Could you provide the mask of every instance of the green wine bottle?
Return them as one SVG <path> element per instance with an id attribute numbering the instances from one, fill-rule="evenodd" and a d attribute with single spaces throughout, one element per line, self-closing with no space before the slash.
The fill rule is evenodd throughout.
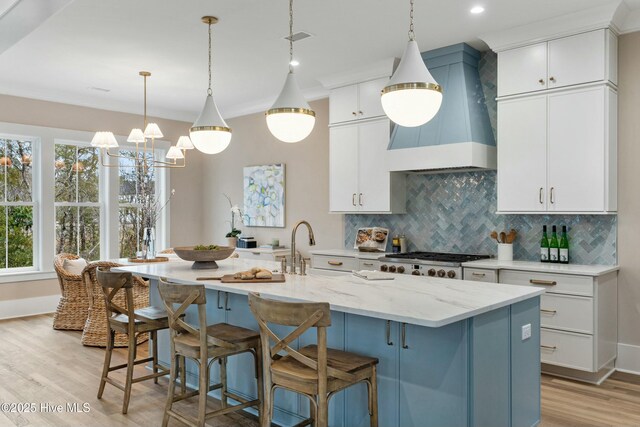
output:
<path id="1" fill-rule="evenodd" d="M 545 263 L 550 261 L 549 260 L 549 242 L 547 234 L 547 227 L 545 224 L 543 227 L 543 233 L 541 241 L 540 250 L 540 261 Z"/>
<path id="2" fill-rule="evenodd" d="M 566 225 L 562 225 L 562 232 L 560 241 L 559 246 L 559 262 L 565 264 L 569 264 L 569 243 L 567 233 L 567 229 Z"/>
<path id="3" fill-rule="evenodd" d="M 549 245 L 549 261 L 552 263 L 559 263 L 559 244 L 557 236 L 556 226 L 554 225 L 552 228 L 552 233 Z"/>

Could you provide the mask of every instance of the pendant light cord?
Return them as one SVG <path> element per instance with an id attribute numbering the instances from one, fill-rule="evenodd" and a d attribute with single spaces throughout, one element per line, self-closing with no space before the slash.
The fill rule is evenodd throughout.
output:
<path id="1" fill-rule="evenodd" d="M 212 95 L 212 32 L 211 27 L 212 29 L 212 24 L 210 21 L 208 24 L 208 34 L 209 38 L 208 53 L 208 71 L 209 69 L 208 78 L 208 92 L 207 90 L 208 95 Z"/>
<path id="2" fill-rule="evenodd" d="M 414 26 L 414 0 L 410 0 L 410 23 L 408 35 L 410 41 L 414 41 L 415 39 Z"/>
<path id="3" fill-rule="evenodd" d="M 289 70 L 291 74 L 293 71 L 293 67 L 292 63 L 293 59 L 293 0 L 289 0 L 289 60 Z"/>

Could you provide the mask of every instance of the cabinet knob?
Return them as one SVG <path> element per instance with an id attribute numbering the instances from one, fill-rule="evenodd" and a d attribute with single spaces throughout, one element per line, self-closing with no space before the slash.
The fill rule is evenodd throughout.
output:
<path id="1" fill-rule="evenodd" d="M 353 113 L 352 111 L 352 115 L 355 116 L 358 114 L 354 111 Z"/>
<path id="2" fill-rule="evenodd" d="M 358 111 L 359 116 L 360 115 L 363 115 L 363 112 L 362 111 Z"/>
<path id="3" fill-rule="evenodd" d="M 545 81 L 544 83 L 544 79 L 539 79 L 538 82 L 542 85 L 544 85 Z"/>
<path id="4" fill-rule="evenodd" d="M 549 78 L 550 82 L 555 83 L 556 81 L 556 80 L 553 76 Z"/>

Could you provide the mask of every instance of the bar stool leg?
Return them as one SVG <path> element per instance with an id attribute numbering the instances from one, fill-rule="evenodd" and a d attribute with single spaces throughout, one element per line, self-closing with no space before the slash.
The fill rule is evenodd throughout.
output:
<path id="1" fill-rule="evenodd" d="M 262 347 L 258 346 L 253 354 L 255 362 L 255 372 L 257 383 L 257 394 L 259 402 L 258 406 L 259 416 L 259 422 L 261 426 L 263 423 L 263 419 L 265 416 L 265 404 L 263 383 L 262 360 L 261 348 Z"/>
<path id="2" fill-rule="evenodd" d="M 315 427 L 328 427 L 328 398 L 325 392 L 321 391 L 317 398 L 317 406 L 318 404 L 317 412 L 317 416 L 316 420 Z"/>
<path id="3" fill-rule="evenodd" d="M 105 357 L 102 375 L 97 396 L 98 399 L 101 399 L 103 394 L 106 383 L 106 379 L 108 376 L 113 348 L 114 346 L 115 332 L 109 328 L 109 333 L 107 339 L 107 346 L 105 350 Z"/>
<path id="4" fill-rule="evenodd" d="M 136 356 L 136 337 L 134 333 L 129 333 L 128 336 L 129 340 L 128 345 L 128 355 L 126 376 L 124 401 L 123 402 L 122 413 L 127 414 L 130 398 L 132 385 L 133 375 L 135 364 L 134 364 Z"/>
<path id="5" fill-rule="evenodd" d="M 158 350 L 157 335 L 157 331 L 153 330 L 151 333 L 153 359 L 152 364 L 153 364 L 153 368 L 152 369 L 154 374 L 158 374 Z M 154 377 L 154 384 L 158 384 L 158 377 Z"/>
<path id="6" fill-rule="evenodd" d="M 220 380 L 222 385 L 221 392 L 221 408 L 228 408 L 227 389 L 227 357 L 223 357 L 219 359 L 220 363 Z"/>
<path id="7" fill-rule="evenodd" d="M 370 382 L 367 383 L 369 388 L 369 395 L 370 407 L 369 411 L 370 415 L 370 427 L 378 427 L 378 404 L 377 381 L 377 369 L 375 365 L 372 368 L 372 377 L 370 378 Z"/>
<path id="8" fill-rule="evenodd" d="M 183 395 L 187 392 L 186 385 L 186 358 L 183 356 L 178 356 L 180 370 L 180 374 L 181 392 Z"/>
<path id="9" fill-rule="evenodd" d="M 175 386 L 177 375 L 178 363 L 182 356 L 176 355 L 175 352 L 172 356 L 172 362 L 170 368 L 169 388 L 168 389 L 167 399 L 163 416 L 162 427 L 167 427 L 169 419 L 169 412 L 172 408 L 173 401 L 175 393 Z"/>
<path id="10" fill-rule="evenodd" d="M 316 427 L 316 423 L 317 413 L 315 403 L 315 401 L 310 401 L 310 418 L 312 421 L 310 425 L 312 427 Z"/>
<path id="11" fill-rule="evenodd" d="M 198 414 L 197 427 L 204 427 L 205 423 L 206 410 L 207 400 L 207 395 L 209 388 L 209 374 L 207 354 L 203 354 L 200 359 L 199 374 L 199 393 L 198 410 Z"/>

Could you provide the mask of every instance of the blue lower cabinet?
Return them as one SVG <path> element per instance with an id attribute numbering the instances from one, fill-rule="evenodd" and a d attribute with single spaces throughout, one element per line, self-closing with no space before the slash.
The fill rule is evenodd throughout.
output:
<path id="1" fill-rule="evenodd" d="M 331 326 L 327 328 L 327 347 L 339 350 L 345 350 L 345 313 L 331 311 Z M 344 392 L 338 392 L 329 400 L 329 425 L 332 427 L 341 427 L 345 425 L 344 417 L 345 411 L 345 396 Z M 299 344 L 300 348 L 309 345 L 315 345 L 317 342 L 317 330 L 313 328 L 305 332 L 299 339 Z M 300 414 L 304 417 L 309 417 L 309 399 L 300 394 Z"/>
<path id="2" fill-rule="evenodd" d="M 399 421 L 398 398 L 399 386 L 398 382 L 399 334 L 399 325 L 395 322 L 389 322 L 389 334 L 387 338 L 387 321 L 369 317 L 347 314 L 346 321 L 345 347 L 347 351 L 378 358 L 379 362 L 377 369 L 378 397 L 379 427 L 396 427 Z M 345 424 L 350 427 L 368 427 L 370 424 L 367 401 L 368 397 L 366 384 L 360 383 L 347 389 L 345 393 L 347 410 L 345 416 Z"/>
<path id="3" fill-rule="evenodd" d="M 413 325 L 400 325 L 406 328 L 406 336 L 405 347 L 401 339 L 399 371 L 400 388 L 399 393 L 399 426 L 441 427 L 467 426 L 468 384 L 468 364 L 467 321 L 463 321 L 437 328 L 430 328 Z"/>

